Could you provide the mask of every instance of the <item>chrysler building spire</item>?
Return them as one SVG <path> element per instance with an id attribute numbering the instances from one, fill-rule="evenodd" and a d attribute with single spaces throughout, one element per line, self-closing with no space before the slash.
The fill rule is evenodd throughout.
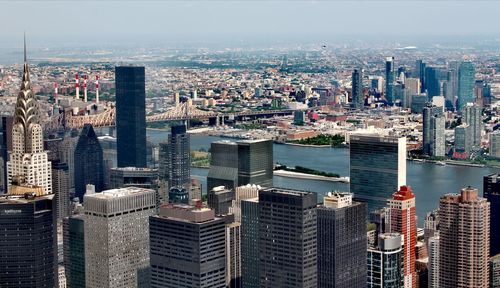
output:
<path id="1" fill-rule="evenodd" d="M 29 66 L 27 61 L 26 42 L 24 38 L 24 63 L 22 81 L 20 90 L 18 94 L 14 115 L 14 120 L 12 132 L 12 149 L 9 160 L 7 164 L 8 176 L 9 193 L 17 193 L 25 190 L 15 188 L 17 187 L 29 185 L 38 187 L 39 194 L 52 194 L 51 171 L 51 164 L 48 160 L 47 154 L 43 148 L 43 132 L 40 120 L 40 112 L 37 100 L 32 90 L 29 74 Z"/>

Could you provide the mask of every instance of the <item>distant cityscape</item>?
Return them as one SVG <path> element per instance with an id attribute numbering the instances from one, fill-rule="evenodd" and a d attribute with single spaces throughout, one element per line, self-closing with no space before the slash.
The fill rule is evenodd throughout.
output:
<path id="1" fill-rule="evenodd" d="M 231 287 L 405 287 L 464 287 L 500 288 L 500 62 L 496 48 L 471 48 L 398 46 L 394 49 L 363 46 L 358 48 L 323 45 L 277 49 L 204 49 L 145 54 L 120 60 L 110 52 L 90 53 L 79 59 L 54 56 L 30 62 L 30 50 L 25 38 L 23 65 L 0 65 L 0 287 Z"/>

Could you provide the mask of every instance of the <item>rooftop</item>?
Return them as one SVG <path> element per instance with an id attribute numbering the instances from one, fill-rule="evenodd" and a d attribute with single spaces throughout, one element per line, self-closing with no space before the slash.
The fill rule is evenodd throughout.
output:
<path id="1" fill-rule="evenodd" d="M 148 189 L 147 189 L 135 187 L 124 187 L 126 188 L 121 188 L 106 190 L 102 192 L 93 194 L 86 194 L 85 197 L 89 197 L 99 199 L 109 199 L 139 194 L 148 193 L 152 190 Z"/>

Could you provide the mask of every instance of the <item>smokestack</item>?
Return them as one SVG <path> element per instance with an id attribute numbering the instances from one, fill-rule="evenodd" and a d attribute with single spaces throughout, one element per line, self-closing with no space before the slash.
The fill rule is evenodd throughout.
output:
<path id="1" fill-rule="evenodd" d="M 180 97 L 179 92 L 175 92 L 174 96 L 174 100 L 176 108 L 178 105 L 179 107 Z"/>
<path id="2" fill-rule="evenodd" d="M 76 96 L 77 101 L 79 98 L 79 78 L 77 73 L 75 76 L 75 82 Z"/>
<path id="3" fill-rule="evenodd" d="M 95 103 L 98 104 L 99 104 L 99 75 L 96 75 L 95 85 L 96 87 L 96 94 Z"/>
<path id="4" fill-rule="evenodd" d="M 87 75 L 84 75 L 84 100 L 82 101 L 87 102 Z"/>
<path id="5" fill-rule="evenodd" d="M 54 95 L 55 103 L 57 106 L 58 102 L 58 84 L 56 83 L 54 83 Z"/>

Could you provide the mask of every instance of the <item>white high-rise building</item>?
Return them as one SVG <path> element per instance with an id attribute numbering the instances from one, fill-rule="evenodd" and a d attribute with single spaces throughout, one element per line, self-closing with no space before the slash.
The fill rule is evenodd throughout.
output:
<path id="1" fill-rule="evenodd" d="M 41 189 L 36 189 L 38 196 L 52 194 L 51 164 L 48 160 L 48 154 L 44 151 L 43 140 L 43 132 L 40 119 L 40 113 L 37 101 L 31 86 L 29 75 L 29 67 L 26 58 L 26 46 L 24 52 L 24 68 L 21 86 L 21 90 L 18 95 L 14 115 L 12 134 L 12 150 L 7 164 L 8 190 L 9 194 L 17 194 L 19 185 L 31 185 L 41 187 Z M 24 189 L 19 189 L 19 193 L 25 193 Z"/>
<path id="2" fill-rule="evenodd" d="M 136 287 L 147 287 L 149 279 L 148 268 L 150 264 L 149 251 L 149 217 L 156 213 L 156 194 L 154 190 L 134 187 L 106 190 L 101 193 L 87 194 L 84 197 L 85 217 L 84 221 L 85 241 L 85 279 L 87 288 Z"/>
<path id="3" fill-rule="evenodd" d="M 428 271 L 428 288 L 439 288 L 439 235 L 435 235 L 429 239 L 428 249 L 429 249 L 428 256 L 429 254 Z"/>

